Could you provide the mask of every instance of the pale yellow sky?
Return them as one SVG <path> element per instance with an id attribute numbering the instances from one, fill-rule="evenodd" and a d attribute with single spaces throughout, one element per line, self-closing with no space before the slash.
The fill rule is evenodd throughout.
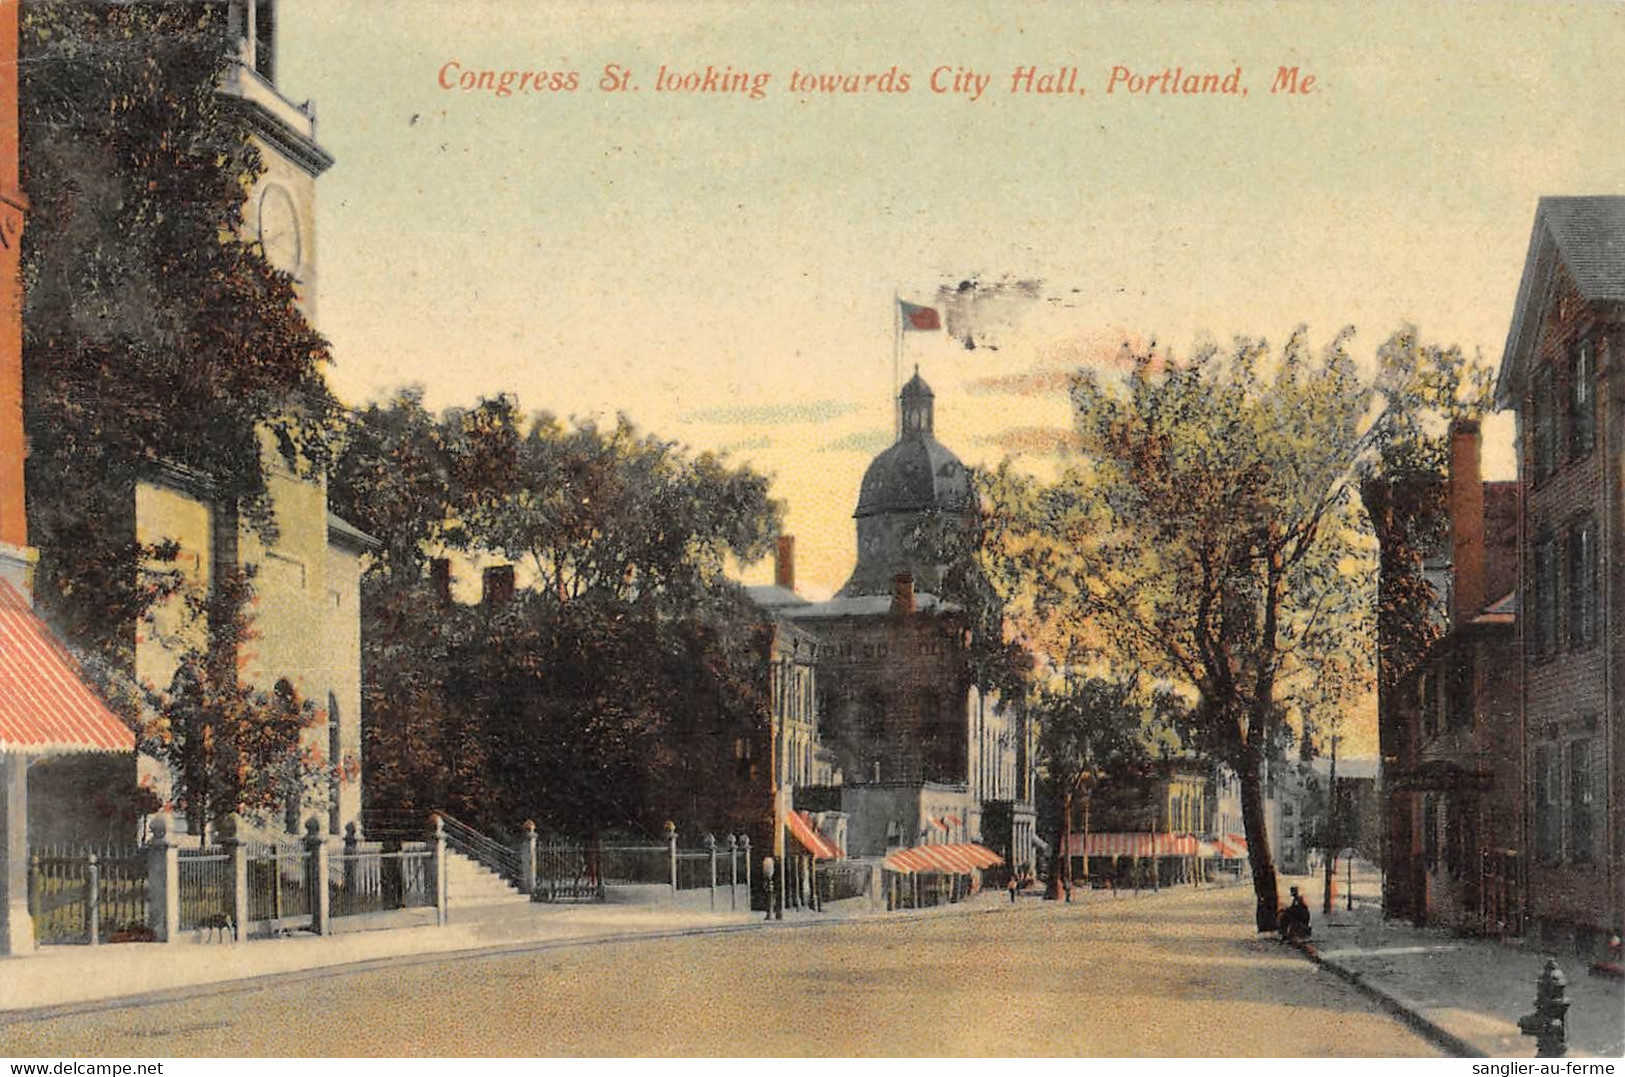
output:
<path id="1" fill-rule="evenodd" d="M 891 438 L 892 292 L 920 301 L 963 278 L 1042 280 L 1043 291 L 970 352 L 942 335 L 910 334 L 907 352 L 938 393 L 938 437 L 971 464 L 989 463 L 1068 421 L 1061 394 L 988 390 L 1046 383 L 1023 375 L 1110 356 L 1124 336 L 1153 337 L 1186 352 L 1200 335 L 1285 334 L 1304 321 L 1321 342 L 1351 322 L 1366 353 L 1403 320 L 1498 363 L 1538 196 L 1625 190 L 1625 146 L 1612 121 L 1625 94 L 1620 8 L 1611 5 L 1225 4 L 645 4 L 573 6 L 503 0 L 283 0 L 279 81 L 290 98 L 317 100 L 321 139 L 339 162 L 319 185 L 320 317 L 338 358 L 334 383 L 353 402 L 417 381 L 436 407 L 510 389 L 529 407 L 584 417 L 626 411 L 643 426 L 701 449 L 725 449 L 773 475 L 798 543 L 800 582 L 814 596 L 841 586 L 855 556 L 850 514 L 866 462 Z M 1106 94 L 1115 65 L 1140 73 L 1243 70 L 1245 99 Z M 446 62 L 477 68 L 580 72 L 577 92 L 509 95 L 441 89 Z M 657 92 L 660 65 L 684 72 L 712 66 L 772 74 L 764 96 Z M 885 73 L 910 73 L 909 93 L 825 97 L 789 91 L 791 72 Z M 1076 68 L 1083 95 L 1011 95 L 1011 74 L 1020 66 Z M 936 68 L 992 76 L 981 100 L 929 90 Z M 1314 93 L 1289 99 L 1268 92 L 1280 64 L 1317 77 Z M 630 68 L 640 90 L 606 94 L 597 88 L 606 63 Z M 1509 474 L 1505 423 L 1491 429 L 1490 474 Z"/>

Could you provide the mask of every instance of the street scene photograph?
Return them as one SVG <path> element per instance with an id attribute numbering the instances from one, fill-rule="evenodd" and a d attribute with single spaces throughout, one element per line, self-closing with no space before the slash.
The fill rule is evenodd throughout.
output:
<path id="1" fill-rule="evenodd" d="M 435 1059 L 1187 1059 L 1569 1059 L 1573 1069 L 1474 1071 L 1606 1075 L 1625 1053 L 1625 78 L 1625 6 L 1571 2 L 771 3 L 765 0 L 0 0 L 0 1056 L 11 1074 L 162 1076 L 191 1060 L 313 1059 L 321 1070 Z"/>

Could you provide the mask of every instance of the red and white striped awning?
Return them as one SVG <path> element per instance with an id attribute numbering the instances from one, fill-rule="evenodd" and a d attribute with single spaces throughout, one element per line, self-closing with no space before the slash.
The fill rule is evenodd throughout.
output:
<path id="1" fill-rule="evenodd" d="M 972 871 L 1002 864 L 1004 859 L 986 847 L 973 843 L 947 843 L 921 846 L 896 850 L 887 855 L 883 865 L 886 869 L 903 874 L 924 873 L 967 874 Z"/>
<path id="2" fill-rule="evenodd" d="M 1137 832 L 1102 832 L 1071 835 L 1071 856 L 1107 857 L 1112 856 L 1151 857 L 1200 856 L 1199 842 L 1194 836 L 1187 834 Z"/>
<path id="3" fill-rule="evenodd" d="M 786 825 L 799 844 L 817 859 L 837 859 L 841 857 L 839 849 L 815 829 L 809 813 L 801 811 L 791 811 L 786 817 Z"/>
<path id="4" fill-rule="evenodd" d="M 1212 843 L 1220 859 L 1245 859 L 1249 857 L 1247 843 L 1244 837 L 1240 835 L 1229 834 L 1216 837 Z"/>
<path id="5" fill-rule="evenodd" d="M 84 683 L 79 666 L 55 635 L 35 614 L 22 594 L 6 580 L 0 580 L 0 753 L 57 754 L 93 751 L 134 751 L 134 733 L 110 711 L 100 697 Z"/>

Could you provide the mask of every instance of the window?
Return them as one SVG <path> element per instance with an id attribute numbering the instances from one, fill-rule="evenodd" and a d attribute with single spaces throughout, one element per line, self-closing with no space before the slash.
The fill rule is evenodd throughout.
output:
<path id="1" fill-rule="evenodd" d="M 1596 814 L 1590 739 L 1572 741 L 1569 746 L 1569 767 L 1570 859 L 1576 863 L 1592 863 L 1595 855 Z"/>
<path id="2" fill-rule="evenodd" d="M 1441 801 L 1439 795 L 1430 793 L 1424 797 L 1422 819 L 1424 846 L 1424 857 L 1426 870 L 1433 871 L 1437 868 L 1440 854 L 1439 839 L 1439 820 Z"/>
<path id="3" fill-rule="evenodd" d="M 1463 647 L 1453 656 L 1453 660 L 1447 670 L 1448 684 L 1448 719 L 1450 728 L 1455 729 L 1472 727 L 1474 708 L 1474 651 L 1468 647 Z"/>
<path id="4" fill-rule="evenodd" d="M 1438 733 L 1440 724 L 1438 687 L 1436 674 L 1432 669 L 1428 669 L 1423 676 L 1421 684 L 1421 700 L 1422 722 L 1425 734 L 1430 737 Z"/>
<path id="5" fill-rule="evenodd" d="M 1588 646 L 1597 642 L 1599 614 L 1599 588 L 1596 526 L 1594 520 L 1586 519 L 1576 525 L 1570 533 L 1567 552 L 1569 615 L 1569 646 L 1575 648 Z"/>
<path id="6" fill-rule="evenodd" d="M 1571 368 L 1567 399 L 1568 453 L 1571 460 L 1589 453 L 1594 444 L 1596 378 L 1595 374 L 1594 345 L 1590 340 L 1578 345 Z"/>
<path id="7" fill-rule="evenodd" d="M 1556 465 L 1556 437 L 1555 382 L 1551 365 L 1544 365 L 1535 375 L 1532 391 L 1532 434 L 1531 439 L 1533 472 L 1537 481 L 1543 480 L 1552 473 Z"/>
<path id="8" fill-rule="evenodd" d="M 1533 776 L 1535 853 L 1541 863 L 1547 865 L 1557 864 L 1561 859 L 1561 822 L 1560 818 L 1558 760 L 1555 745 L 1543 744 L 1536 747 L 1534 754 L 1534 771 Z"/>
<path id="9" fill-rule="evenodd" d="M 1535 597 L 1533 642 L 1535 653 L 1543 655 L 1553 654 L 1557 649 L 1558 571 L 1557 543 L 1554 538 L 1546 537 L 1536 541 L 1534 552 L 1534 575 Z"/>

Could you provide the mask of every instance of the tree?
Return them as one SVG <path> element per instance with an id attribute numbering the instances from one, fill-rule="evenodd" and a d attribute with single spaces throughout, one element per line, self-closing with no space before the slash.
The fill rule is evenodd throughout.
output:
<path id="1" fill-rule="evenodd" d="M 393 534 L 364 584 L 364 686 L 369 714 L 370 802 L 395 809 L 447 808 L 498 831 L 525 819 L 580 835 L 690 820 L 705 797 L 688 792 L 731 787 L 734 740 L 765 730 L 768 719 L 761 617 L 723 573 L 728 558 L 751 561 L 767 551 L 780 517 L 764 477 L 640 432 L 623 416 L 610 428 L 524 413 L 509 395 L 432 416 L 414 391 L 356 414 L 329 487 L 336 506 L 363 527 Z M 511 603 L 476 608 L 443 603 L 424 583 L 425 560 L 446 553 L 515 561 L 520 587 Z"/>
<path id="2" fill-rule="evenodd" d="M 165 553 L 135 542 L 133 489 L 153 468 L 178 466 L 202 475 L 219 505 L 269 534 L 274 531 L 262 455 L 266 436 L 303 467 L 322 468 L 334 406 L 322 378 L 328 347 L 300 313 L 292 279 L 270 268 L 258 247 L 240 238 L 245 193 L 262 170 L 245 113 L 216 90 L 230 56 L 224 4 L 106 3 L 95 0 L 42 0 L 28 5 L 22 23 L 21 115 L 23 183 L 32 201 L 24 239 L 25 418 L 30 442 L 28 489 L 32 539 L 40 551 L 38 591 L 72 641 L 127 669 L 133 658 L 133 623 L 165 593 L 142 571 Z"/>
<path id="3" fill-rule="evenodd" d="M 1279 900 L 1266 831 L 1263 788 L 1266 767 L 1296 735 L 1359 697 L 1369 680 L 1360 642 L 1371 637 L 1369 548 L 1353 493 L 1362 475 L 1377 464 L 1382 449 L 1422 428 L 1460 381 L 1437 362 L 1448 353 L 1405 347 L 1399 333 L 1378 351 L 1376 376 L 1363 379 L 1347 349 L 1353 331 L 1344 330 L 1315 358 L 1300 328 L 1276 354 L 1264 340 L 1240 339 L 1228 352 L 1207 345 L 1186 362 L 1152 350 L 1139 355 L 1123 378 L 1081 371 L 1072 386 L 1080 456 L 1060 481 L 1030 495 L 1017 561 L 1042 617 L 1092 637 L 1102 653 L 1184 693 L 1190 706 L 1170 711 L 1184 745 L 1235 770 L 1240 781 L 1260 930 L 1273 929 Z"/>
<path id="4" fill-rule="evenodd" d="M 1104 773 L 1120 773 L 1145 759 L 1142 736 L 1142 710 L 1133 699 L 1135 687 L 1130 679 L 1110 680 L 1095 676 L 1075 676 L 1069 669 L 1060 689 L 1042 688 L 1035 695 L 1031 711 L 1038 726 L 1038 754 L 1041 771 L 1055 802 L 1055 829 L 1053 835 L 1055 863 L 1050 876 L 1051 897 L 1059 900 L 1072 884 L 1071 868 L 1072 828 L 1077 800 Z"/>
<path id="5" fill-rule="evenodd" d="M 209 826 L 232 814 L 265 812 L 301 800 L 307 784 L 341 762 L 321 759 L 303 744 L 303 734 L 319 717 L 314 705 L 300 699 L 285 679 L 268 692 L 244 684 L 237 671 L 238 649 L 255 635 L 244 612 L 252 589 L 246 576 L 239 572 L 227 574 L 198 602 L 209 614 L 209 644 L 182 652 L 168 690 L 145 689 L 148 703 L 140 730 L 140 750 L 169 764 L 177 805 L 187 814 L 190 832 L 204 838 Z"/>

